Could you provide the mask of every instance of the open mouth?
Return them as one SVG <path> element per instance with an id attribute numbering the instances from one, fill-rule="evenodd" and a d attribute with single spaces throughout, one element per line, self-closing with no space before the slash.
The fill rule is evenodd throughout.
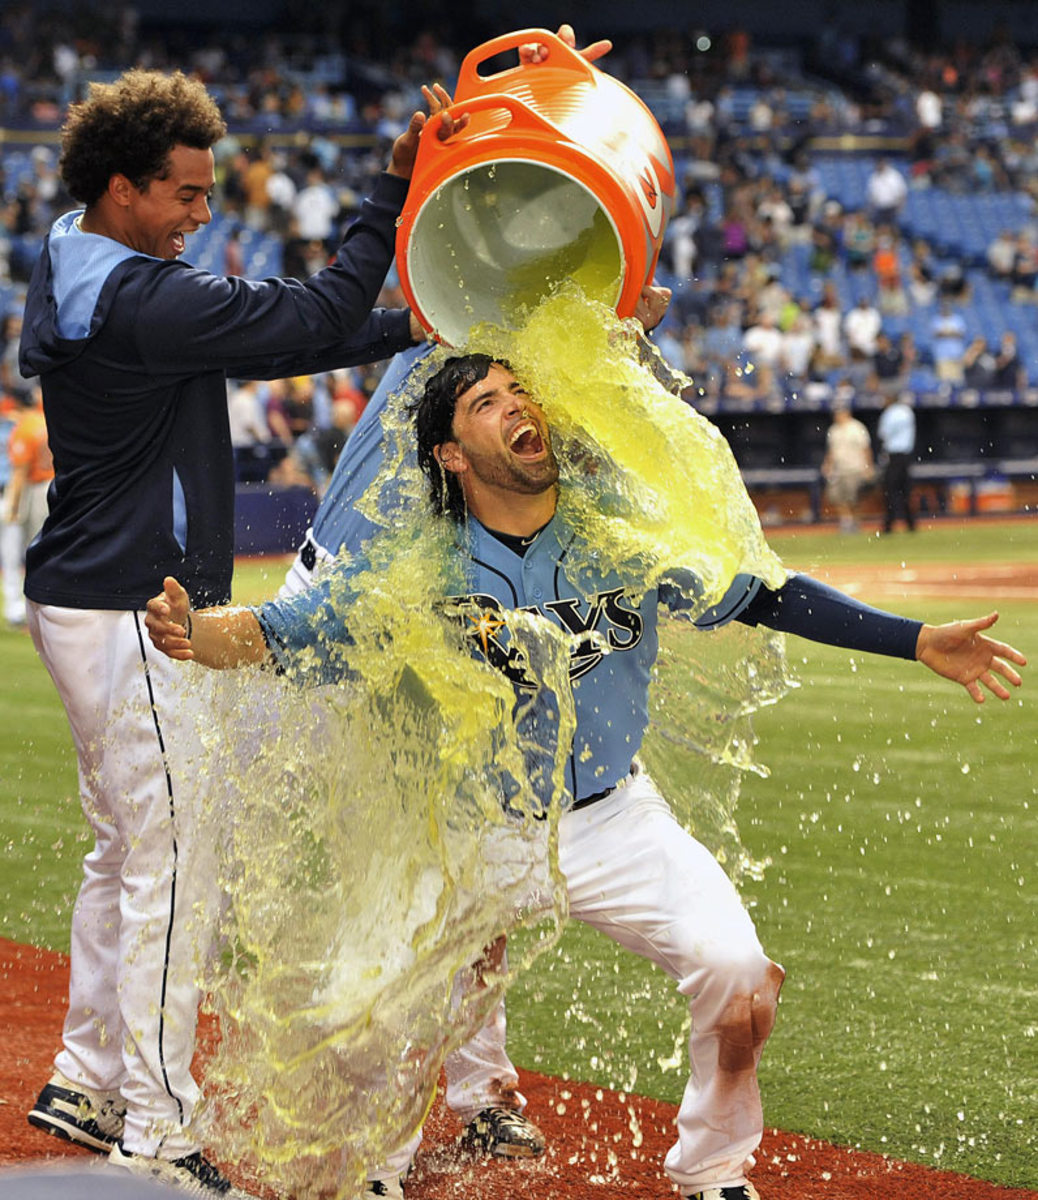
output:
<path id="1" fill-rule="evenodd" d="M 509 439 L 509 449 L 519 457 L 528 458 L 538 457 L 545 451 L 544 442 L 536 425 L 531 420 L 523 420 L 515 427 Z"/>
<path id="2" fill-rule="evenodd" d="M 171 250 L 174 257 L 179 257 L 183 252 L 185 248 L 185 236 L 183 232 L 178 231 L 171 235 L 170 242 Z"/>

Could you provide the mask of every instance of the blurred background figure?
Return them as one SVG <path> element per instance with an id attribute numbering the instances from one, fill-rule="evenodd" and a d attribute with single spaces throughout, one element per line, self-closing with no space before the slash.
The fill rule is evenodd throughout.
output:
<path id="1" fill-rule="evenodd" d="M 915 524 L 910 491 L 910 466 L 914 452 L 916 431 L 915 415 L 910 404 L 911 393 L 903 392 L 888 397 L 877 427 L 877 434 L 880 444 L 885 513 L 883 531 L 890 534 L 897 519 L 903 520 L 908 531 L 914 531 Z"/>
<path id="2" fill-rule="evenodd" d="M 271 450 L 272 434 L 268 423 L 262 386 L 259 381 L 228 382 L 228 408 L 232 445 L 234 452 L 236 478 L 238 482 L 262 482 L 267 478 L 273 462 Z"/>
<path id="3" fill-rule="evenodd" d="M 1011 331 L 1004 331 L 1001 337 L 998 351 L 995 356 L 994 372 L 992 387 L 1001 390 L 1021 391 L 1027 386 L 1027 371 L 1019 350 L 1016 334 Z"/>
<path id="4" fill-rule="evenodd" d="M 42 527 L 47 515 L 47 492 L 54 473 L 43 410 L 42 393 L 38 386 L 31 387 L 14 418 L 7 444 L 7 456 L 10 466 L 9 480 L 4 491 L 2 517 L 0 528 L 0 567 L 3 573 L 4 615 L 9 624 L 22 627 L 26 621 L 25 599 L 23 592 L 25 550 Z"/>
<path id="5" fill-rule="evenodd" d="M 931 336 L 934 365 L 938 380 L 955 385 L 962 385 L 964 378 L 964 360 L 967 344 L 967 330 L 965 321 L 960 313 L 954 309 L 948 300 L 943 300 L 931 326 Z"/>
<path id="6" fill-rule="evenodd" d="M 897 167 L 884 158 L 879 158 L 866 183 L 866 192 L 870 215 L 875 225 L 886 225 L 897 226 L 908 195 L 908 188 L 904 177 Z"/>
<path id="7" fill-rule="evenodd" d="M 841 531 L 854 532 L 859 529 L 858 506 L 863 488 L 875 479 L 875 468 L 870 435 L 865 425 L 853 416 L 847 403 L 834 403 L 833 420 L 827 432 L 826 451 L 821 470 L 826 483 L 826 497 L 837 513 Z"/>

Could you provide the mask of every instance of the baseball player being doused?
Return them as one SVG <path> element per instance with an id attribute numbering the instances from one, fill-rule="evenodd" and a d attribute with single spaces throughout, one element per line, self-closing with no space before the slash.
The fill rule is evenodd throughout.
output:
<path id="1" fill-rule="evenodd" d="M 739 620 L 854 650 L 917 660 L 982 702 L 985 688 L 1002 700 L 1021 682 L 1022 653 L 986 635 L 997 615 L 933 626 L 868 607 L 804 575 L 736 574 L 720 599 L 708 604 L 698 580 L 681 570 L 639 588 L 628 573 L 596 554 L 568 501 L 545 412 L 507 365 L 484 354 L 450 358 L 427 382 L 413 419 L 417 461 L 427 481 L 429 506 L 452 530 L 450 611 L 476 611 L 494 619 L 472 624 L 471 653 L 511 671 L 520 705 L 527 682 L 509 649 L 508 614 L 520 608 L 577 635 L 570 672 L 577 724 L 568 766 L 569 802 L 558 823 L 558 856 L 571 914 L 666 971 L 690 1007 L 689 1076 L 677 1117 L 677 1139 L 665 1158 L 666 1171 L 683 1196 L 700 1200 L 751 1200 L 758 1195 L 747 1177 L 764 1128 L 756 1068 L 774 1020 L 784 970 L 767 957 L 735 888 L 713 856 L 681 826 L 637 758 L 648 720 L 648 690 L 657 650 L 660 609 L 689 613 L 701 629 Z M 189 596 L 174 578 L 148 604 L 147 626 L 154 645 L 172 657 L 218 667 L 270 661 L 290 670 L 302 663 L 326 671 L 336 658 L 323 639 L 336 621 L 338 645 L 350 645 L 350 605 L 343 602 L 343 566 L 335 566 L 308 590 L 252 608 L 191 610 Z"/>

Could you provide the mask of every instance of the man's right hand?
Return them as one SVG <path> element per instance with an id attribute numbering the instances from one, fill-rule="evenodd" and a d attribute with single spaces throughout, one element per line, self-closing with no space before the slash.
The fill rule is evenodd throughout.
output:
<path id="1" fill-rule="evenodd" d="M 163 582 L 163 592 L 146 603 L 145 622 L 150 639 L 157 649 L 171 658 L 184 661 L 191 660 L 209 668 L 224 669 L 272 662 L 257 616 L 250 608 L 230 605 L 192 611 L 187 592 L 174 577 L 166 577 Z"/>
<path id="2" fill-rule="evenodd" d="M 412 115 L 407 129 L 395 140 L 387 173 L 410 179 L 412 174 L 421 135 L 428 119 L 420 110 Z M 468 114 L 463 112 L 456 117 L 450 115 L 449 110 L 453 102 L 449 93 L 440 84 L 434 84 L 431 88 L 423 85 L 422 92 L 429 108 L 429 117 L 443 113 L 437 134 L 439 139 L 444 140 L 465 128 L 469 120 Z"/>
<path id="3" fill-rule="evenodd" d="M 151 641 L 157 649 L 176 660 L 189 660 L 195 658 L 188 632 L 190 600 L 186 591 L 174 577 L 166 577 L 163 582 L 163 592 L 149 600 L 146 605 L 145 622 Z"/>

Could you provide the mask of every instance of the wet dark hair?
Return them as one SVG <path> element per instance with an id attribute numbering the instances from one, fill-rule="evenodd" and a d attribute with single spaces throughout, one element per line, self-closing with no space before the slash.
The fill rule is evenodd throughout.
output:
<path id="1" fill-rule="evenodd" d="M 427 381 L 423 395 L 413 408 L 418 464 L 428 480 L 430 502 L 436 514 L 460 522 L 464 519 L 466 508 L 460 480 L 455 473 L 445 469 L 435 456 L 435 447 L 451 439 L 454 414 L 458 397 L 486 377 L 492 365 L 496 364 L 511 370 L 507 363 L 482 353 L 450 357 L 437 373 Z"/>
<path id="2" fill-rule="evenodd" d="M 89 207 L 103 196 L 112 175 L 123 174 L 142 191 L 152 179 L 166 177 L 170 152 L 178 145 L 209 150 L 227 131 L 218 107 L 202 83 L 177 71 L 170 73 L 132 68 L 111 84 L 92 83 L 86 100 L 71 105 L 62 132 L 61 179 L 74 199 Z"/>

